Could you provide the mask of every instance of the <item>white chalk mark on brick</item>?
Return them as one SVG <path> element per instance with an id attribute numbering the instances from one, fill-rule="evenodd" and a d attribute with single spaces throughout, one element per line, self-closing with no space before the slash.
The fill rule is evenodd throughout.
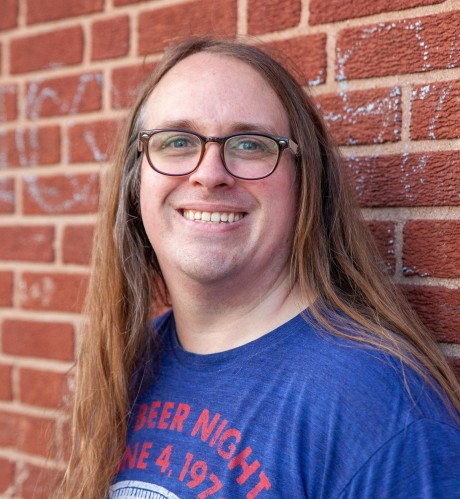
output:
<path id="1" fill-rule="evenodd" d="M 39 152 L 38 129 L 35 127 L 29 129 L 28 140 L 28 144 L 26 144 L 26 131 L 21 127 L 17 127 L 15 135 L 15 143 L 18 154 L 20 166 L 28 166 L 32 167 L 38 165 Z"/>
<path id="2" fill-rule="evenodd" d="M 107 157 L 106 153 L 101 151 L 98 146 L 95 139 L 94 134 L 90 131 L 85 131 L 84 134 L 84 138 L 92 153 L 94 160 L 100 162 L 106 161 Z"/>
<path id="3" fill-rule="evenodd" d="M 460 34 L 457 34 L 454 38 L 451 43 L 450 52 L 449 52 L 447 68 L 450 69 L 454 68 L 458 65 L 460 53 L 460 46 L 459 48 L 460 43 L 456 43 L 460 40 Z"/>
<path id="4" fill-rule="evenodd" d="M 348 168 L 352 169 L 354 176 L 355 187 L 356 193 L 358 198 L 361 198 L 368 188 L 367 184 L 372 176 L 372 169 L 370 165 L 378 156 L 373 155 L 368 157 L 369 161 L 367 160 L 363 162 L 361 158 L 353 156 L 349 156 L 347 163 Z"/>
<path id="5" fill-rule="evenodd" d="M 418 20 L 414 23 L 410 23 L 405 26 L 405 28 L 410 30 L 414 30 L 416 38 L 422 51 L 423 62 L 422 71 L 428 71 L 431 65 L 428 61 L 429 57 L 429 50 L 427 45 L 422 36 L 423 30 L 423 25 L 421 20 Z"/>
<path id="6" fill-rule="evenodd" d="M 12 85 L 3 85 L 5 86 L 0 86 L 0 122 L 4 122 L 7 120 L 6 101 L 6 97 L 9 93 L 15 95 L 16 91 L 15 87 Z"/>
<path id="7" fill-rule="evenodd" d="M 40 80 L 30 84 L 27 94 L 26 99 L 26 107 L 28 111 L 28 114 L 32 120 L 36 120 L 40 117 L 41 109 L 45 100 L 50 99 L 56 104 L 60 103 L 59 102 L 59 97 L 57 93 L 54 89 L 47 87 L 42 88 L 38 91 Z"/>
<path id="8" fill-rule="evenodd" d="M 12 206 L 14 205 L 14 194 L 12 190 L 7 187 L 7 179 L 1 178 L 0 179 L 0 201 L 4 203 L 8 204 Z"/>
<path id="9" fill-rule="evenodd" d="M 403 186 L 405 191 L 405 195 L 407 199 L 412 201 L 416 198 L 412 190 L 419 184 L 423 185 L 426 182 L 423 176 L 422 176 L 428 159 L 425 154 L 420 155 L 419 162 L 409 167 L 409 154 L 407 151 L 403 153 L 403 160 L 401 164 L 401 169 L 402 177 L 400 178 L 400 182 Z"/>
<path id="10" fill-rule="evenodd" d="M 431 89 L 431 85 L 429 84 L 428 84 L 418 89 L 413 90 L 412 95 L 415 98 L 417 98 L 421 100 L 424 100 L 428 94 L 429 94 Z"/>
<path id="11" fill-rule="evenodd" d="M 69 114 L 75 114 L 78 112 L 79 106 L 81 102 L 87 86 L 91 81 L 96 81 L 101 87 L 103 82 L 103 78 L 101 74 L 97 73 L 98 74 L 91 73 L 89 74 L 85 74 L 80 76 L 78 85 L 77 90 L 74 96 L 68 111 Z"/>
<path id="12" fill-rule="evenodd" d="M 388 97 L 378 98 L 364 105 L 354 107 L 350 104 L 347 92 L 342 92 L 339 94 L 343 104 L 343 112 L 324 112 L 323 117 L 326 122 L 342 121 L 346 125 L 356 125 L 361 117 L 364 117 L 369 115 L 380 116 L 384 117 L 382 126 L 377 135 L 373 140 L 373 143 L 382 143 L 384 135 L 389 127 L 394 127 L 392 131 L 393 136 L 397 139 L 401 131 L 395 126 L 400 120 L 399 111 L 399 107 L 401 91 L 398 87 L 394 87 Z M 357 143 L 356 140 L 351 139 L 346 143 L 351 144 Z"/>
<path id="13" fill-rule="evenodd" d="M 349 48 L 343 54 L 341 48 L 339 45 L 336 50 L 336 58 L 337 62 L 336 66 L 337 80 L 341 82 L 346 80 L 345 70 L 345 66 L 348 60 L 354 52 L 355 47 Z"/>
<path id="14" fill-rule="evenodd" d="M 453 87 L 450 83 L 441 93 L 436 106 L 435 111 L 430 122 L 428 126 L 428 134 L 430 138 L 434 140 L 437 138 L 435 132 L 436 124 L 439 118 L 447 97 L 453 89 Z"/>
<path id="15" fill-rule="evenodd" d="M 422 64 L 421 71 L 425 72 L 431 69 L 430 56 L 430 49 L 424 35 L 424 27 L 422 19 L 418 19 L 413 22 L 409 20 L 403 20 L 397 23 L 380 23 L 374 26 L 362 29 L 359 37 L 344 53 L 339 45 L 336 49 L 336 58 L 337 62 L 336 66 L 337 80 L 340 81 L 347 79 L 345 73 L 346 64 L 357 48 L 361 46 L 363 40 L 369 39 L 384 31 L 390 31 L 398 27 L 408 31 L 412 31 L 421 50 L 423 63 Z M 453 68 L 458 64 L 460 51 L 459 46 L 460 34 L 458 34 L 450 41 L 450 49 L 448 57 L 447 68 Z"/>
<path id="16" fill-rule="evenodd" d="M 317 86 L 323 83 L 325 79 L 325 71 L 323 70 L 321 70 L 318 77 L 317 78 L 313 80 L 309 80 L 307 83 L 308 86 Z"/>
<path id="17" fill-rule="evenodd" d="M 52 279 L 48 276 L 44 276 L 29 286 L 27 284 L 23 279 L 20 280 L 19 287 L 19 300 L 21 304 L 26 303 L 29 301 L 39 302 L 40 306 L 47 308 L 51 304 L 55 290 L 55 285 Z"/>
<path id="18" fill-rule="evenodd" d="M 0 169 L 5 169 L 9 167 L 8 157 L 8 153 L 7 136 L 8 134 L 6 130 L 0 130 L 0 145 L 3 147 L 0 147 Z"/>
<path id="19" fill-rule="evenodd" d="M 60 96 L 56 90 L 47 86 L 39 88 L 41 80 L 38 80 L 29 85 L 29 87 L 26 98 L 26 104 L 29 117 L 34 120 L 41 116 L 41 111 L 44 102 L 48 99 L 52 100 L 62 114 L 75 114 L 79 112 L 79 107 L 82 101 L 87 86 L 91 81 L 96 81 L 100 87 L 103 83 L 103 76 L 99 73 L 82 74 L 79 78 L 79 82 L 75 93 L 70 102 L 67 100 L 61 100 Z"/>
<path id="20" fill-rule="evenodd" d="M 39 177 L 30 175 L 24 177 L 24 181 L 28 191 L 33 200 L 40 208 L 43 212 L 50 213 L 59 213 L 71 211 L 77 204 L 87 203 L 93 205 L 97 195 L 92 193 L 93 187 L 97 184 L 98 178 L 98 174 L 91 174 L 86 181 L 82 184 L 79 179 L 71 175 L 66 176 L 70 182 L 66 185 L 71 187 L 71 192 L 64 200 L 58 201 L 62 196 L 61 190 L 56 187 L 47 187 L 39 186 Z"/>

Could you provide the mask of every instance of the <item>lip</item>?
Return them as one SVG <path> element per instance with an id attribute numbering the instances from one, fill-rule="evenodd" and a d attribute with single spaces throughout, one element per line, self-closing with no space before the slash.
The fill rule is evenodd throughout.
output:
<path id="1" fill-rule="evenodd" d="M 229 203 L 195 202 L 186 202 L 176 206 L 177 211 L 192 210 L 196 211 L 217 212 L 228 212 L 247 213 L 248 211 L 245 207 L 240 204 Z"/>

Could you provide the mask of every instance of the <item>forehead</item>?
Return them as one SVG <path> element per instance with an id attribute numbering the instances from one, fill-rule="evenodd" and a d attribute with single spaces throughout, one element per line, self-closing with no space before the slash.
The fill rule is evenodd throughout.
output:
<path id="1" fill-rule="evenodd" d="M 199 53 L 188 57 L 177 64 L 161 79 L 147 100 L 145 108 L 145 125 L 149 128 L 166 127 L 171 124 L 185 122 L 193 123 L 202 128 L 202 133 L 222 133 L 225 127 L 230 134 L 232 125 L 256 124 L 274 134 L 287 135 L 289 130 L 287 115 L 279 98 L 271 86 L 261 74 L 248 64 L 233 57 L 209 53 Z M 209 128 L 215 131 L 204 130 Z"/>

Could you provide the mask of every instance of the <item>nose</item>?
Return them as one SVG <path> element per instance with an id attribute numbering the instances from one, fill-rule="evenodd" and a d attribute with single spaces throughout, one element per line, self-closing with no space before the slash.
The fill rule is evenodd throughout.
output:
<path id="1" fill-rule="evenodd" d="M 220 153 L 220 145 L 215 142 L 208 142 L 206 145 L 204 154 L 200 163 L 196 170 L 189 176 L 189 180 L 192 184 L 201 185 L 209 189 L 213 189 L 217 187 L 224 186 L 230 187 L 234 185 L 236 180 L 225 168 Z"/>

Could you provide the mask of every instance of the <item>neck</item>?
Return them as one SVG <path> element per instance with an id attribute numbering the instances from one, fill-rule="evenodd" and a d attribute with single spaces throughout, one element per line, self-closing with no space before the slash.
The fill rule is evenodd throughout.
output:
<path id="1" fill-rule="evenodd" d="M 199 283 L 191 283 L 187 286 L 169 286 L 179 341 L 186 351 L 203 354 L 224 351 L 247 343 L 260 337 L 286 322 L 299 313 L 308 305 L 301 299 L 298 290 L 290 288 L 288 275 L 278 276 L 274 282 L 268 283 L 257 282 L 257 286 L 250 287 L 247 285 L 235 286 L 235 282 L 229 287 L 221 283 L 200 285 Z"/>

